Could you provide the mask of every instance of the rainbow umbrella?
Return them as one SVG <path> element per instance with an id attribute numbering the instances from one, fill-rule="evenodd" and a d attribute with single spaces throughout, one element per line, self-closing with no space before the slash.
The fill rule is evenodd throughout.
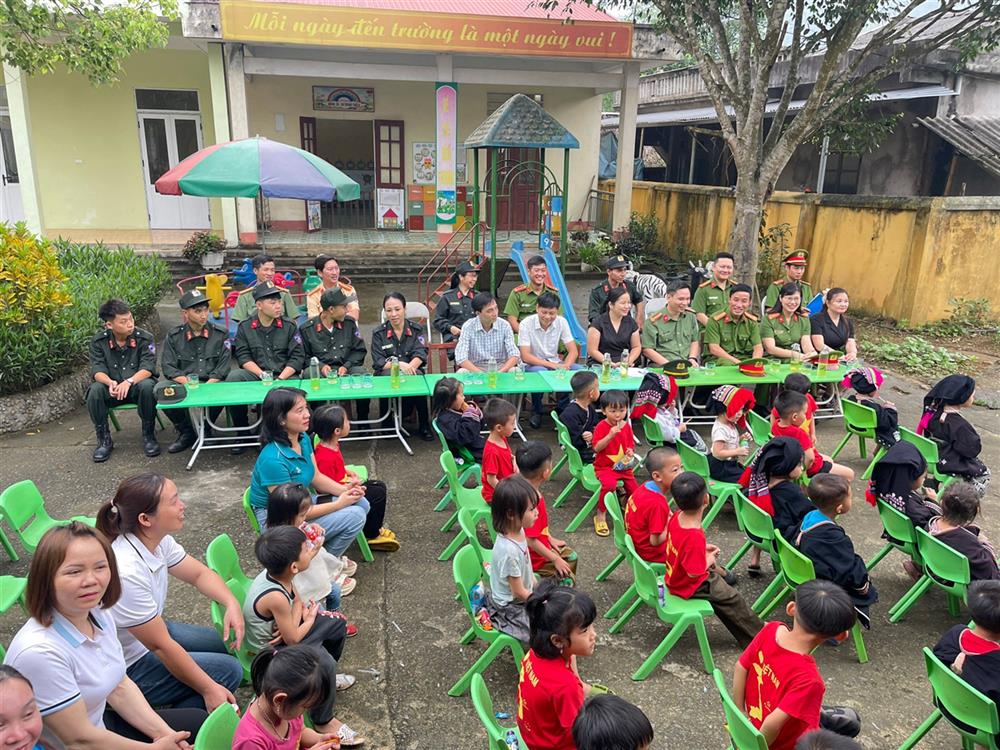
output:
<path id="1" fill-rule="evenodd" d="M 264 197 L 327 201 L 348 201 L 360 198 L 360 185 L 317 155 L 292 146 L 257 136 L 209 146 L 193 154 L 165 173 L 155 183 L 155 189 L 159 194 L 210 197 L 238 197 L 255 198 L 261 193 Z"/>

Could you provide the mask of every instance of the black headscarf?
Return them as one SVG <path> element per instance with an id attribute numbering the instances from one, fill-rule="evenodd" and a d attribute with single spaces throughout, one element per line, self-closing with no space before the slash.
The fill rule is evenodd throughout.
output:
<path id="1" fill-rule="evenodd" d="M 940 416 L 945 406 L 963 404 L 972 396 L 975 390 L 976 382 L 971 376 L 960 374 L 953 374 L 944 378 L 937 383 L 928 391 L 923 400 L 924 411 L 918 427 L 918 434 L 923 434 L 928 424 L 935 418 Z"/>
<path id="2" fill-rule="evenodd" d="M 874 499 L 878 497 L 901 512 L 905 512 L 905 501 L 912 491 L 914 481 L 927 470 L 926 460 L 913 444 L 901 441 L 893 445 L 879 461 L 873 469 L 867 494 L 869 502 L 874 505 Z"/>
<path id="3" fill-rule="evenodd" d="M 795 467 L 802 464 L 804 453 L 798 441 L 789 437 L 775 437 L 760 448 L 753 461 L 748 465 L 740 479 L 740 484 L 747 489 L 746 496 L 753 503 L 773 516 L 774 510 L 770 495 L 769 482 L 773 476 L 787 477 L 794 471 Z"/>

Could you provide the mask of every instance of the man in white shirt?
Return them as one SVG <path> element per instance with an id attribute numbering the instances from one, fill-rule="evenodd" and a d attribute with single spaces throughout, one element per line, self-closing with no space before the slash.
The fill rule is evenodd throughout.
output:
<path id="1" fill-rule="evenodd" d="M 499 372 L 508 372 L 519 362 L 518 350 L 514 343 L 513 330 L 507 321 L 499 318 L 499 309 L 495 298 L 489 292 L 480 292 L 473 298 L 472 307 L 475 316 L 463 323 L 455 351 L 456 371 L 473 372 L 485 371 L 491 358 L 496 364 Z"/>
<path id="2" fill-rule="evenodd" d="M 547 292 L 539 295 L 536 306 L 536 313 L 527 317 L 521 322 L 519 330 L 519 346 L 521 360 L 525 363 L 527 371 L 564 370 L 580 369 L 580 365 L 576 364 L 579 354 L 579 346 L 573 338 L 568 323 L 564 317 L 558 314 L 559 298 Z M 541 426 L 542 400 L 542 393 L 532 393 L 532 412 L 528 423 L 536 430 Z M 564 345 L 566 352 L 564 356 L 560 357 L 559 350 L 560 344 Z M 562 395 L 559 402 L 568 401 L 568 396 Z M 559 403 L 557 410 L 564 404 Z"/>

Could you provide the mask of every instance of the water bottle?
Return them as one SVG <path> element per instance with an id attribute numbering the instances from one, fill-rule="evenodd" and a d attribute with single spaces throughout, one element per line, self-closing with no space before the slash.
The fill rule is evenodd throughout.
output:
<path id="1" fill-rule="evenodd" d="M 498 381 L 498 367 L 496 359 L 490 358 L 487 364 L 487 384 L 489 388 L 496 388 Z"/>
<path id="2" fill-rule="evenodd" d="M 620 357 L 620 375 L 623 379 L 627 377 L 628 369 L 628 350 L 623 350 Z"/>
<path id="3" fill-rule="evenodd" d="M 525 368 L 523 363 L 519 362 L 514 366 L 514 377 L 515 381 L 525 381 Z"/>
<path id="4" fill-rule="evenodd" d="M 478 582 L 470 588 L 469 598 L 471 608 L 475 613 L 485 605 L 485 599 L 486 593 L 482 582 Z"/>
<path id="5" fill-rule="evenodd" d="M 512 728 L 506 732 L 505 739 L 505 743 L 508 750 L 520 750 L 520 747 L 516 732 Z"/>
<path id="6" fill-rule="evenodd" d="M 311 389 L 315 391 L 320 389 L 320 367 L 318 359 L 316 357 L 312 357 L 309 362 L 308 371 Z"/>
<path id="7" fill-rule="evenodd" d="M 661 607 L 665 607 L 666 595 L 666 589 L 664 580 L 660 579 L 657 584 L 658 592 L 658 602 Z"/>
<path id="8" fill-rule="evenodd" d="M 607 352 L 603 354 L 603 360 L 600 379 L 601 383 L 609 383 L 611 379 L 611 367 L 612 361 L 610 353 Z"/>
<path id="9" fill-rule="evenodd" d="M 396 389 L 401 388 L 401 374 L 399 360 L 397 356 L 393 356 L 390 360 L 390 382 L 391 388 Z"/>

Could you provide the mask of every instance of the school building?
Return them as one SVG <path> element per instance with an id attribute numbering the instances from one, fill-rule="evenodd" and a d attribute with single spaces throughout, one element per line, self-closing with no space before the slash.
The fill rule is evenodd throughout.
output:
<path id="1" fill-rule="evenodd" d="M 438 168 L 451 154 L 437 149 L 440 121 L 435 92 L 441 83 L 452 84 L 458 95 L 453 124 L 458 147 L 448 166 L 456 178 L 457 229 L 471 213 L 471 164 L 460 144 L 488 115 L 516 92 L 530 96 L 580 140 L 571 156 L 567 206 L 570 219 L 579 218 L 597 178 L 602 94 L 621 90 L 623 121 L 636 115 L 639 72 L 679 56 L 673 43 L 648 28 L 617 20 L 584 4 L 572 5 L 572 16 L 550 15 L 527 0 L 195 0 L 181 3 L 181 21 L 172 23 L 169 45 L 129 57 L 119 83 L 95 88 L 82 76 L 64 71 L 29 77 L 5 67 L 0 102 L 0 221 L 25 221 L 34 232 L 78 240 L 153 245 L 182 243 L 195 230 L 212 228 L 233 245 L 258 241 L 258 227 L 298 232 L 323 228 L 434 231 L 433 200 Z M 202 146 L 257 135 L 295 145 L 324 157 L 362 185 L 360 201 L 309 205 L 300 200 L 213 199 L 158 195 L 152 185 L 160 175 Z M 532 230 L 538 225 L 538 180 L 515 180 L 500 199 L 499 228 Z M 495 157 L 503 164 L 542 160 L 561 178 L 563 153 L 545 155 L 534 149 L 509 149 Z M 620 225 L 627 223 L 629 201 L 621 201 Z M 622 174 L 618 189 L 626 189 L 632 174 Z M 623 138 L 623 154 L 635 147 Z M 480 180 L 490 165 L 480 164 Z"/>

